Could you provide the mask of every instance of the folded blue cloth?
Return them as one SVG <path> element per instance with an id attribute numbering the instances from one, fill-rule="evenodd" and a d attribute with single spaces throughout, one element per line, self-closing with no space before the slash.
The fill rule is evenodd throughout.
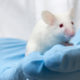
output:
<path id="1" fill-rule="evenodd" d="M 29 55 L 25 57 L 26 47 L 26 41 L 22 40 L 14 39 L 5 38 L 7 39 L 0 39 L 0 80 L 27 80 L 25 79 L 30 78 L 30 80 L 60 80 L 80 80 L 80 38 L 79 40 L 80 36 L 80 29 L 76 34 L 74 38 L 69 42 L 74 43 L 74 46 L 68 46 L 68 47 L 61 45 L 56 45 L 54 46 L 43 55 L 40 54 L 40 52 L 34 52 Z"/>

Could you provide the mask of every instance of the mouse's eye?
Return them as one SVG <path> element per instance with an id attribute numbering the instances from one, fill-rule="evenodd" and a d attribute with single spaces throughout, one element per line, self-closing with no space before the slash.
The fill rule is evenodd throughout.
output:
<path id="1" fill-rule="evenodd" d="M 60 24 L 59 27 L 61 28 L 65 25 L 62 24 Z"/>
<path id="2" fill-rule="evenodd" d="M 71 21 L 71 24 L 74 25 L 74 23 L 75 22 Z"/>

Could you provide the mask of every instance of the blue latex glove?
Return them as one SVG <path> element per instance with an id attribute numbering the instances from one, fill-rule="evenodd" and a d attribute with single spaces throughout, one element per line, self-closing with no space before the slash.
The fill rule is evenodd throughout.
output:
<path id="1" fill-rule="evenodd" d="M 26 49 L 26 42 L 21 40 L 13 39 L 0 39 L 0 80 L 26 80 L 27 76 L 28 77 L 35 80 L 80 80 L 80 47 L 79 43 L 80 45 L 80 40 L 78 39 L 80 36 L 80 31 L 78 31 L 74 38 L 70 41 L 76 45 L 74 46 L 66 47 L 61 45 L 57 45 L 53 47 L 43 55 L 42 56 L 39 52 L 31 53 L 29 56 L 25 57 L 25 54 L 24 56 Z"/>
<path id="2" fill-rule="evenodd" d="M 25 49 L 26 45 L 26 42 L 21 40 L 13 39 L 0 39 L 0 80 L 25 80 L 26 78 L 23 74 L 23 72 L 21 68 L 22 64 L 21 66 L 21 62 L 24 58 L 25 51 L 26 47 Z"/>

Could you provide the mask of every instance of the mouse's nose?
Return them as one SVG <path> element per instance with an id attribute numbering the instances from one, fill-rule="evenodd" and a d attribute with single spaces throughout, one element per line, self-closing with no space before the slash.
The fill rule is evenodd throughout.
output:
<path id="1" fill-rule="evenodd" d="M 71 38 L 72 37 L 76 34 L 75 33 L 74 31 L 70 33 Z"/>
<path id="2" fill-rule="evenodd" d="M 66 29 L 65 31 L 65 35 L 70 36 L 68 37 L 72 37 L 76 34 L 75 33 L 73 29 L 69 30 L 71 29 Z"/>

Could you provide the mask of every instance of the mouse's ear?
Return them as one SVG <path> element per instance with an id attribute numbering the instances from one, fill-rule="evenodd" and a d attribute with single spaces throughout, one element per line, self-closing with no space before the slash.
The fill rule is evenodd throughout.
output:
<path id="1" fill-rule="evenodd" d="M 53 25 L 56 19 L 54 15 L 48 11 L 43 11 L 42 13 L 42 17 L 45 22 L 46 23 L 50 25 Z"/>

